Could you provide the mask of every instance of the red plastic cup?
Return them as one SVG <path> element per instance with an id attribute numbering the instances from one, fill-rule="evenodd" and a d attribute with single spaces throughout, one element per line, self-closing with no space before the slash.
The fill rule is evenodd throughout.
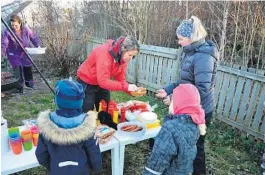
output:
<path id="1" fill-rule="evenodd" d="M 32 139 L 34 147 L 35 146 L 37 146 L 39 134 L 39 131 L 37 127 L 31 127 Z"/>

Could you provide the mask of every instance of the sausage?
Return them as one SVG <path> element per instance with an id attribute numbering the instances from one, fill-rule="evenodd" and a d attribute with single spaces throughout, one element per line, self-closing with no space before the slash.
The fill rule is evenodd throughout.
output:
<path id="1" fill-rule="evenodd" d="M 122 126 L 121 130 L 126 131 L 128 131 L 134 127 L 136 125 L 128 125 L 123 127 Z"/>
<path id="2" fill-rule="evenodd" d="M 134 129 L 130 131 L 133 132 L 135 132 L 143 130 L 141 129 L 143 128 L 138 126 Z"/>
<path id="3" fill-rule="evenodd" d="M 133 125 L 133 127 L 132 127 L 127 131 L 130 132 L 131 132 L 137 128 L 137 125 Z"/>
<path id="4" fill-rule="evenodd" d="M 139 126 L 135 125 L 128 125 L 123 127 L 122 126 L 121 130 L 127 132 L 136 132 L 142 130 L 143 128 Z"/>

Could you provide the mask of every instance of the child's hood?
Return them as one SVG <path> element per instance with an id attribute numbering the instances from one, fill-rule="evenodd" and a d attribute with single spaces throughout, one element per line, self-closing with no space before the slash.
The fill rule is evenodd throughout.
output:
<path id="1" fill-rule="evenodd" d="M 37 123 L 41 134 L 48 140 L 56 144 L 65 145 L 73 144 L 78 143 L 82 141 L 84 141 L 94 136 L 96 130 L 96 126 L 97 112 L 91 111 L 87 112 L 88 116 L 85 119 L 83 123 L 78 126 L 74 128 L 68 129 L 61 128 L 59 127 L 54 123 L 50 120 L 50 110 L 45 110 L 47 111 L 40 112 L 39 117 L 38 115 Z"/>

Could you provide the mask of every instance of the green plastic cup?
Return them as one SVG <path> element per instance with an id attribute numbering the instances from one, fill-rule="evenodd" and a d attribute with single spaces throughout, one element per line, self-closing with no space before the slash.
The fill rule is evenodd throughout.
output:
<path id="1" fill-rule="evenodd" d="M 8 129 L 8 134 L 11 135 L 14 133 L 19 133 L 19 128 L 17 127 L 13 127 Z"/>
<path id="2" fill-rule="evenodd" d="M 23 141 L 23 146 L 25 151 L 27 151 L 31 150 L 33 146 L 32 143 L 32 139 L 28 139 L 30 140 Z"/>

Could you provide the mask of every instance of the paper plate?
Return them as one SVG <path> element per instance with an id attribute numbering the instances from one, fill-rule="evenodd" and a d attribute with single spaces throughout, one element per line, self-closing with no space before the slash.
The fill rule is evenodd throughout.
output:
<path id="1" fill-rule="evenodd" d="M 119 124 L 118 123 L 117 130 L 117 134 L 121 135 L 125 137 L 132 137 L 136 138 L 134 137 L 138 138 L 142 137 L 144 135 L 146 131 L 146 125 L 140 122 L 124 122 Z M 122 127 L 127 126 L 129 125 L 136 125 L 142 127 L 142 130 L 134 132 L 129 132 L 121 130 Z"/>

